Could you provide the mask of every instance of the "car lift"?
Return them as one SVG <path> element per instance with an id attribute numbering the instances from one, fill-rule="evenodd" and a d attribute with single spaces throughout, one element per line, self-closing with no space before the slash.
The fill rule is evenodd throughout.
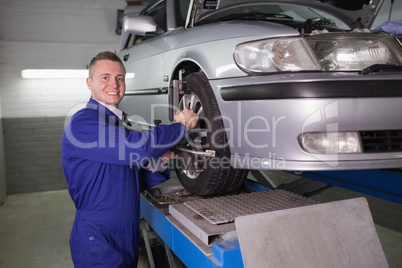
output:
<path id="1" fill-rule="evenodd" d="M 156 202 L 155 196 L 150 198 L 150 192 L 144 192 L 141 196 L 141 217 L 143 218 L 142 231 L 147 250 L 150 267 L 156 267 L 150 251 L 150 235 L 154 237 L 158 237 L 163 240 L 168 254 L 169 263 L 169 267 L 184 267 L 181 263 L 188 267 L 212 268 L 219 267 L 225 268 L 226 267 L 234 268 L 239 267 L 244 267 L 240 247 L 239 240 L 228 235 L 225 239 L 217 239 L 215 243 L 213 239 L 202 237 L 202 235 L 193 233 L 171 214 L 175 211 L 172 210 L 167 202 Z M 300 175 L 304 178 L 352 190 L 398 203 L 402 204 L 402 173 L 398 170 L 354 170 L 350 171 L 328 171 L 304 172 Z M 259 192 L 276 190 L 266 186 L 269 184 L 262 185 L 262 180 L 257 179 L 258 182 L 247 179 L 245 182 L 245 188 L 255 192 Z M 176 255 L 181 262 L 174 261 Z M 212 240 L 204 242 L 200 240 L 208 240 Z"/>

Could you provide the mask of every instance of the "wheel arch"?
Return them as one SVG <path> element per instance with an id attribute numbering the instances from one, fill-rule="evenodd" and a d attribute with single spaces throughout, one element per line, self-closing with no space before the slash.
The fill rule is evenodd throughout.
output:
<path id="1" fill-rule="evenodd" d="M 180 92 L 179 93 L 180 89 L 181 85 L 180 85 L 183 78 L 189 74 L 196 72 L 203 71 L 199 64 L 193 61 L 189 60 L 183 60 L 176 65 L 173 70 L 170 77 L 168 92 L 169 96 L 169 105 L 175 106 L 175 96 L 178 96 Z M 173 120 L 173 109 L 170 109 L 169 118 L 172 122 Z M 176 81 L 180 81 L 178 83 L 174 82 Z"/>
<path id="2" fill-rule="evenodd" d="M 185 60 L 176 65 L 172 72 L 170 83 L 171 86 L 174 79 L 175 80 L 180 79 L 180 71 L 184 69 L 186 71 L 182 74 L 185 76 L 189 74 L 194 72 L 203 71 L 200 65 L 197 63 L 193 61 L 189 60 Z"/>

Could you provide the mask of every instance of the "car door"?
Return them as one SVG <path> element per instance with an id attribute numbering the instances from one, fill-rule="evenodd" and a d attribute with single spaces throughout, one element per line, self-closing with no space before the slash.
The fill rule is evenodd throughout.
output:
<path id="1" fill-rule="evenodd" d="M 168 82 L 163 80 L 162 67 L 162 53 L 165 49 L 165 39 L 164 32 L 166 32 L 166 1 L 163 0 L 148 8 L 142 15 L 151 16 L 161 29 L 162 31 L 151 36 L 143 35 L 145 36 L 131 34 L 128 39 L 124 49 L 117 54 L 123 59 L 127 74 L 126 79 L 126 94 L 120 106 L 128 115 L 132 122 L 140 123 L 144 126 L 149 126 L 149 124 L 153 124 L 155 120 L 160 120 L 164 123 L 168 123 L 167 110 L 167 92 Z"/>

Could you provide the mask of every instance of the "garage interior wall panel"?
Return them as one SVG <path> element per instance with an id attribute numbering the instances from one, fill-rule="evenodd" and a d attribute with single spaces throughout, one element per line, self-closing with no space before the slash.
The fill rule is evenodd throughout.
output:
<path id="1" fill-rule="evenodd" d="M 54 42 L 81 43 L 104 44 L 115 44 L 116 39 L 115 32 L 117 9 L 123 9 L 127 3 L 123 0 L 34 0 L 0 0 L 1 8 L 0 14 L 1 16 L 1 22 L 0 35 L 3 40 L 28 42 Z"/>
<path id="2" fill-rule="evenodd" d="M 115 33 L 118 9 L 124 9 L 127 3 L 123 0 L 37 0 L 33 1 L 23 0 L 0 0 L 0 91 L 2 130 L 4 142 L 4 154 L 0 151 L 0 159 L 4 155 L 5 169 L 0 169 L 6 173 L 7 182 L 2 182 L 0 172 L 0 194 L 7 183 L 7 194 L 62 189 L 67 187 L 62 171 L 60 144 L 66 118 L 86 103 L 90 95 L 85 83 L 85 79 L 21 79 L 21 69 L 86 69 L 91 58 L 101 51 L 118 51 L 120 36 Z"/>

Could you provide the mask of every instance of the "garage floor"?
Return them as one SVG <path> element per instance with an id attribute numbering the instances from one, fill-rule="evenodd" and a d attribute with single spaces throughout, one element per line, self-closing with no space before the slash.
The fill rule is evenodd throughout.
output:
<path id="1" fill-rule="evenodd" d="M 0 208 L 0 267 L 3 268 L 72 268 L 73 266 L 70 255 L 69 246 L 69 237 L 75 213 L 75 207 L 71 200 L 67 190 L 53 191 L 11 195 L 7 196 L 5 203 Z M 138 268 L 148 268 L 148 263 L 146 256 L 141 256 Z"/>
<path id="2" fill-rule="evenodd" d="M 73 204 L 66 190 L 55 191 L 9 195 L 4 204 L 0 208 L 0 267 L 5 268 L 41 268 L 45 267 L 60 268 L 73 268 L 70 256 L 68 241 L 75 211 Z M 377 225 L 377 231 L 389 263 L 391 267 L 402 267 L 402 234 L 389 230 Z M 138 268 L 148 267 L 146 257 L 142 256 Z"/>

